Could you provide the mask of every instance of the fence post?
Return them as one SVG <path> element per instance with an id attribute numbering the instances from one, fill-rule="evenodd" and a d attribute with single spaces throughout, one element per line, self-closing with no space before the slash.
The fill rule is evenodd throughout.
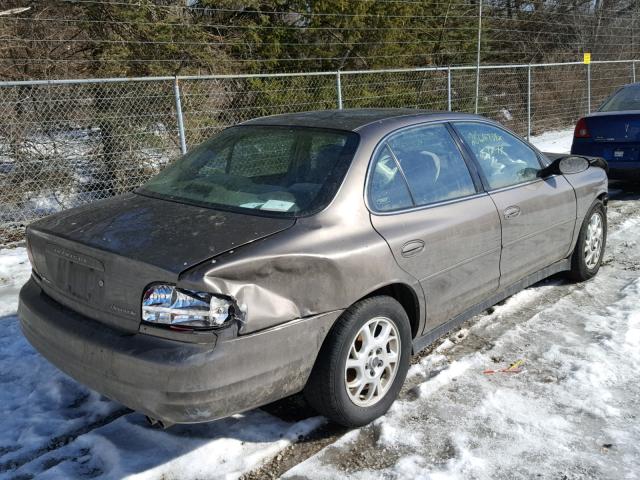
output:
<path id="1" fill-rule="evenodd" d="M 174 90 L 176 109 L 177 118 L 178 126 L 178 130 L 180 142 L 181 151 L 183 155 L 187 153 L 187 150 L 185 134 L 183 116 L 180 93 L 180 88 L 178 82 L 178 78 L 174 76 Z"/>
<path id="2" fill-rule="evenodd" d="M 340 71 L 336 71 L 336 81 L 337 99 L 337 103 L 338 109 L 343 109 L 342 95 L 341 82 L 341 75 Z"/>
<path id="3" fill-rule="evenodd" d="M 476 81 L 475 104 L 475 114 L 478 114 L 479 104 L 480 73 L 481 42 L 482 24 L 482 20 L 483 0 L 479 0 L 479 5 L 478 28 L 477 53 L 477 60 Z"/>
<path id="4" fill-rule="evenodd" d="M 527 126 L 527 140 L 530 141 L 531 133 L 531 105 L 532 87 L 531 83 L 532 77 L 532 69 L 529 63 L 528 70 L 528 82 L 527 105 L 527 115 L 528 119 Z"/>
<path id="5" fill-rule="evenodd" d="M 451 68 L 449 65 L 447 68 L 447 85 L 448 105 L 448 111 L 452 111 L 452 102 L 451 81 Z"/>
<path id="6" fill-rule="evenodd" d="M 588 112 L 586 113 L 590 114 L 591 112 L 591 65 L 589 62 L 587 65 L 587 100 Z"/>

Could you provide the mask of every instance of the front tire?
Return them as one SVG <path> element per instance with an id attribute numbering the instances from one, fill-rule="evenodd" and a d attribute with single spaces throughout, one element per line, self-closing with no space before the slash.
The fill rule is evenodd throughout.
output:
<path id="1" fill-rule="evenodd" d="M 585 281 L 595 276 L 599 269 L 602 261 L 606 244 L 607 234 L 607 223 L 606 210 L 602 202 L 597 201 L 592 206 L 584 219 L 572 257 L 572 266 L 569 275 L 573 280 L 580 281 Z"/>
<path id="2" fill-rule="evenodd" d="M 411 353 L 411 328 L 406 312 L 396 300 L 387 296 L 378 296 L 365 299 L 347 309 L 330 331 L 321 349 L 304 392 L 307 400 L 314 409 L 336 423 L 349 427 L 357 427 L 367 424 L 385 413 L 397 397 L 406 377 Z"/>

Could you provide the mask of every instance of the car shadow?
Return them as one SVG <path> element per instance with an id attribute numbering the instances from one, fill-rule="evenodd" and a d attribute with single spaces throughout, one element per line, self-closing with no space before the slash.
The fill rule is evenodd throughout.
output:
<path id="1" fill-rule="evenodd" d="M 636 181 L 610 180 L 609 183 L 609 194 L 611 199 L 626 201 L 640 200 L 640 180 Z"/>

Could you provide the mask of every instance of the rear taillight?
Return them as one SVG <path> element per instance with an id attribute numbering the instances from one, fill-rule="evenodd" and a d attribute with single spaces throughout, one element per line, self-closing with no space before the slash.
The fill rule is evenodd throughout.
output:
<path id="1" fill-rule="evenodd" d="M 582 118 L 577 122 L 574 133 L 574 138 L 590 138 L 590 133 L 587 124 L 586 119 Z"/>

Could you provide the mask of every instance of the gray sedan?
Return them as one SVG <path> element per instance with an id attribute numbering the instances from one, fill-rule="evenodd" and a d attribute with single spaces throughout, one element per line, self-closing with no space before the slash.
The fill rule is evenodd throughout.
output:
<path id="1" fill-rule="evenodd" d="M 549 157 L 495 122 L 473 115 L 392 109 L 307 112 L 259 118 L 225 130 L 188 153 L 135 192 L 55 214 L 30 225 L 26 237 L 34 274 L 21 291 L 19 312 L 25 336 L 45 357 L 77 380 L 164 425 L 208 421 L 242 411 L 303 391 L 311 406 L 334 421 L 349 426 L 364 425 L 387 411 L 403 384 L 411 356 L 465 320 L 510 295 L 550 275 L 565 271 L 575 280 L 586 280 L 598 272 L 606 242 L 607 177 L 603 160 L 572 156 Z"/>

